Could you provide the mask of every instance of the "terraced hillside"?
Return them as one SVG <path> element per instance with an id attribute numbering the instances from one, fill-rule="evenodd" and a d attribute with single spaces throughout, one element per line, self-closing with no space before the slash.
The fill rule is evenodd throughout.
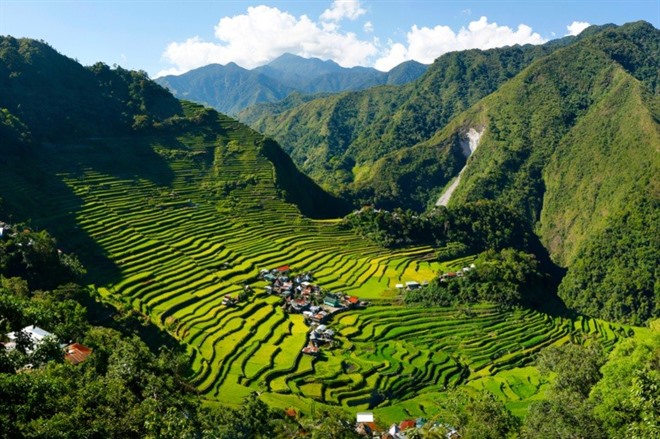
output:
<path id="1" fill-rule="evenodd" d="M 281 201 L 282 190 L 272 182 L 278 178 L 266 152 L 262 137 L 228 118 L 220 117 L 220 129 L 213 133 L 191 131 L 177 138 L 152 136 L 138 139 L 107 138 L 90 140 L 92 145 L 57 145 L 39 149 L 40 166 L 5 158 L 0 186 L 9 208 L 43 213 L 32 221 L 55 232 L 63 248 L 81 253 L 100 292 L 107 300 L 137 308 L 188 346 L 192 361 L 192 382 L 207 399 L 233 404 L 253 390 L 263 391 L 262 397 L 274 406 L 307 408 L 324 403 L 356 409 L 374 409 L 385 419 L 428 413 L 444 388 L 463 383 L 497 389 L 504 399 L 522 411 L 543 385 L 533 369 L 523 369 L 538 349 L 590 333 L 611 344 L 629 331 L 593 320 L 570 321 L 530 311 L 501 312 L 488 306 L 471 309 L 421 309 L 392 306 L 396 283 L 430 280 L 441 265 L 428 261 L 433 249 L 426 247 L 388 251 L 337 227 L 335 221 L 305 219 L 294 205 Z M 277 297 L 267 295 L 257 276 L 260 268 L 272 268 L 287 264 L 297 271 L 313 271 L 317 283 L 327 290 L 348 292 L 373 302 L 367 309 L 339 313 L 329 324 L 337 331 L 333 346 L 323 346 L 318 357 L 303 356 L 301 349 L 307 344 L 309 330 L 301 315 L 286 315 Z M 226 294 L 237 296 L 248 282 L 256 292 L 233 308 L 221 304 Z M 25 167 L 43 167 L 42 182 L 29 181 Z M 43 190 L 31 190 L 37 182 Z"/>
<path id="2" fill-rule="evenodd" d="M 338 227 L 335 220 L 311 220 L 300 212 L 332 211 L 334 201 L 297 170 L 275 142 L 216 112 L 174 100 L 142 75 L 98 65 L 88 71 L 70 60 L 70 69 L 53 76 L 47 68 L 35 71 L 30 61 L 1 71 L 14 84 L 4 119 L 0 157 L 0 218 L 13 223 L 30 220 L 33 229 L 46 229 L 57 238 L 60 249 L 78 254 L 88 271 L 88 280 L 106 301 L 138 310 L 186 346 L 190 355 L 190 379 L 207 401 L 237 404 L 254 389 L 272 406 L 312 412 L 317 405 L 339 405 L 351 411 L 373 409 L 384 423 L 418 415 L 433 416 L 434 405 L 446 387 L 459 384 L 492 390 L 521 415 L 531 399 L 540 398 L 544 383 L 530 363 L 536 351 L 575 338 L 596 338 L 609 347 L 622 337 L 644 333 L 643 329 L 611 325 L 592 319 L 554 317 L 534 311 L 502 311 L 492 307 L 419 309 L 399 307 L 396 284 L 431 279 L 438 269 L 460 268 L 471 259 L 431 263 L 435 249 L 424 247 L 387 250 Z M 285 315 L 276 296 L 267 295 L 258 270 L 287 264 L 296 272 L 310 271 L 324 290 L 349 293 L 371 302 L 367 308 L 343 312 L 326 322 L 336 335 L 314 358 L 300 352 L 312 337 L 301 315 Z M 43 54 L 40 64 L 47 66 L 60 56 L 41 43 L 4 39 L 5 52 L 34 61 L 33 53 Z M 255 290 L 233 307 L 222 305 L 226 295 L 242 296 L 246 282 Z M 123 87 L 111 87 L 106 77 L 118 79 Z M 67 106 L 43 105 L 69 99 Z M 97 94 L 98 100 L 86 101 L 86 95 Z M 52 80 L 66 78 L 65 87 Z M 88 88 L 77 87 L 87 77 Z"/>

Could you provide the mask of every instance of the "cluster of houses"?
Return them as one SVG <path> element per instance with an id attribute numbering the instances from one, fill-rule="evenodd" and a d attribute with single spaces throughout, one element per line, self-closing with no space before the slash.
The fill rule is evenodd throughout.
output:
<path id="1" fill-rule="evenodd" d="M 319 352 L 319 346 L 326 344 L 333 344 L 335 332 L 326 326 L 328 325 L 312 323 L 309 333 L 309 341 L 307 346 L 302 349 L 302 353 L 310 355 L 317 355 Z"/>
<path id="2" fill-rule="evenodd" d="M 297 275 L 293 275 L 289 266 L 285 265 L 271 270 L 261 270 L 260 278 L 271 283 L 264 288 L 270 294 L 277 295 L 282 298 L 282 308 L 289 313 L 299 313 L 303 315 L 306 323 L 310 326 L 309 337 L 309 344 L 302 349 L 303 354 L 318 355 L 320 345 L 334 342 L 334 331 L 323 324 L 329 316 L 339 311 L 353 308 L 366 306 L 368 303 L 354 296 L 341 293 L 332 293 L 323 291 L 319 286 L 313 283 L 314 279 L 312 272 L 307 272 Z"/>
<path id="3" fill-rule="evenodd" d="M 6 342 L 0 344 L 8 351 L 16 349 L 18 344 L 27 341 L 25 351 L 28 355 L 36 350 L 42 342 L 48 339 L 56 340 L 58 338 L 55 335 L 35 325 L 30 325 L 17 332 L 12 332 L 5 334 Z M 65 360 L 75 365 L 85 361 L 92 352 L 91 349 L 79 343 L 72 343 L 68 344 L 59 344 L 63 351 L 63 355 Z M 30 369 L 31 365 L 27 364 L 24 369 Z M 21 337 L 25 341 L 18 341 Z"/>
<path id="4" fill-rule="evenodd" d="M 440 277 L 440 281 L 442 282 L 446 282 L 452 279 L 457 277 L 461 277 L 467 274 L 472 270 L 476 268 L 475 264 L 471 264 L 470 266 L 463 267 L 463 268 L 454 272 L 450 272 L 441 274 Z"/>
<path id="5" fill-rule="evenodd" d="M 416 431 L 424 427 L 431 431 L 435 430 L 442 433 L 448 439 L 459 439 L 462 437 L 456 429 L 446 424 L 433 423 L 431 426 L 425 418 L 409 419 L 393 424 L 387 429 L 382 428 L 373 423 L 373 414 L 364 412 L 365 413 L 358 413 L 356 426 L 356 430 L 359 435 L 369 438 L 377 439 L 405 439 L 412 436 L 419 437 L 416 435 L 411 435 L 411 432 Z M 439 434 L 433 437 L 442 437 Z"/>
<path id="6" fill-rule="evenodd" d="M 289 313 L 301 313 L 309 324 L 315 323 L 320 324 L 330 315 L 338 311 L 367 305 L 367 302 L 359 300 L 357 297 L 341 293 L 324 292 L 319 286 L 312 283 L 314 279 L 312 273 L 306 272 L 299 275 L 291 275 L 289 265 L 285 265 L 272 270 L 261 270 L 260 278 L 271 283 L 265 287 L 268 294 L 279 295 L 282 299 L 282 308 Z"/>
<path id="7" fill-rule="evenodd" d="M 406 281 L 405 284 L 397 284 L 396 283 L 395 288 L 399 290 L 403 290 L 404 288 L 408 291 L 418 289 L 424 286 L 428 285 L 428 281 L 424 281 L 421 285 L 419 282 L 415 281 Z"/>

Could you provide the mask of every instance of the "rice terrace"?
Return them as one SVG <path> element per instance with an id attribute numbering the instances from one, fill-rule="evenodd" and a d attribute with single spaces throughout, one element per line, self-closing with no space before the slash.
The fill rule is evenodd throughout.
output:
<path id="1" fill-rule="evenodd" d="M 371 409 L 384 424 L 406 418 L 432 415 L 435 401 L 448 388 L 458 385 L 488 389 L 505 402 L 513 412 L 521 415 L 547 384 L 530 362 L 537 351 L 573 339 L 594 338 L 610 349 L 618 340 L 647 330 L 584 317 L 567 318 L 524 309 L 503 310 L 493 305 L 426 308 L 402 306 L 399 284 L 430 281 L 441 272 L 468 266 L 473 258 L 436 262 L 431 247 L 383 248 L 339 226 L 336 220 L 311 220 L 282 198 L 287 195 L 275 182 L 288 177 L 276 174 L 262 136 L 224 116 L 219 116 L 221 131 L 190 130 L 176 138 L 156 135 L 130 139 L 114 138 L 88 139 L 94 150 L 75 144 L 43 149 L 43 162 L 50 165 L 45 193 L 27 193 L 25 163 L 13 163 L 0 179 L 0 189 L 9 204 L 23 198 L 25 211 L 37 211 L 29 203 L 40 206 L 41 218 L 31 218 L 34 224 L 54 232 L 63 248 L 77 252 L 88 267 L 94 269 L 98 294 L 113 304 L 138 310 L 186 346 L 191 359 L 190 380 L 206 401 L 237 405 L 254 390 L 271 406 L 308 412 L 321 405 L 343 406 L 352 413 Z M 270 293 L 259 272 L 286 265 L 295 273 L 309 272 L 323 292 L 352 295 L 367 304 L 332 314 L 322 323 L 333 330 L 333 341 L 321 345 L 316 356 L 302 353 L 310 341 L 310 329 L 303 314 L 284 312 L 281 298 Z M 69 224 L 78 223 L 77 232 L 71 234 Z M 199 111 L 199 107 L 187 105 L 187 112 Z M 227 296 L 237 303 L 229 307 Z"/>

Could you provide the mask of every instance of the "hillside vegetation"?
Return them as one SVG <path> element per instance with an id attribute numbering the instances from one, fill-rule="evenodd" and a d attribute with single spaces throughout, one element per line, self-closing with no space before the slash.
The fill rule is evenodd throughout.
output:
<path id="1" fill-rule="evenodd" d="M 541 47 L 459 52 L 440 57 L 421 80 L 400 89 L 377 89 L 310 101 L 278 115 L 264 117 L 255 125 L 281 140 L 297 162 L 326 187 L 341 188 L 344 195 L 358 202 L 371 202 L 380 207 L 407 207 L 422 211 L 431 206 L 467 162 L 467 167 L 449 203 L 455 206 L 484 199 L 496 200 L 522 215 L 538 235 L 556 263 L 570 270 L 560 290 L 567 305 L 602 317 L 640 323 L 660 313 L 655 286 L 659 262 L 657 224 L 659 158 L 658 67 L 659 31 L 648 23 L 640 22 L 617 27 L 592 28 L 575 40 L 566 40 Z M 470 128 L 484 133 L 478 150 L 467 161 L 461 147 Z M 389 113 L 379 104 L 407 102 Z M 380 120 L 392 125 L 392 130 L 378 129 Z M 397 98 L 407 88 L 409 100 Z"/>
<path id="2" fill-rule="evenodd" d="M 238 118 L 261 132 L 274 137 L 292 157 L 302 170 L 327 189 L 342 193 L 355 192 L 353 196 L 361 200 L 375 199 L 379 201 L 383 200 L 382 189 L 368 181 L 372 178 L 377 178 L 378 172 L 371 172 L 371 165 L 386 154 L 414 145 L 429 138 L 455 116 L 498 88 L 501 84 L 514 76 L 533 61 L 574 40 L 570 37 L 540 46 L 518 46 L 488 50 L 472 50 L 448 53 L 438 58 L 420 78 L 409 84 L 397 87 L 379 87 L 359 92 L 341 94 L 317 99 L 290 109 L 285 103 L 280 109 L 276 105 L 251 108 L 239 114 Z M 450 175 L 455 171 L 456 164 L 448 163 L 446 172 Z M 415 192 L 415 182 L 410 182 L 404 189 Z M 404 202 L 409 204 L 408 195 L 402 193 Z"/>
<path id="3" fill-rule="evenodd" d="M 641 322 L 660 313 L 656 288 L 657 268 L 660 261 L 658 227 L 658 176 L 660 172 L 660 138 L 657 85 L 659 59 L 660 31 L 645 23 L 636 23 L 611 30 L 559 51 L 535 64 L 455 122 L 458 126 L 478 122 L 486 126 L 486 131 L 451 201 L 457 203 L 487 198 L 504 202 L 526 216 L 555 260 L 570 270 L 559 291 L 569 306 L 607 318 Z M 444 137 L 456 135 L 445 130 Z"/>
<path id="4" fill-rule="evenodd" d="M 651 329 L 610 322 L 572 312 L 553 313 L 517 306 L 523 298 L 530 303 L 546 298 L 526 287 L 538 283 L 537 262 L 532 256 L 504 248 L 528 243 L 530 223 L 529 211 L 516 204 L 480 200 L 451 207 L 436 225 L 441 242 L 414 241 L 415 230 L 401 230 L 391 249 L 360 235 L 337 219 L 310 219 L 344 212 L 344 205 L 301 174 L 276 142 L 211 109 L 178 100 L 141 74 L 98 64 L 86 69 L 40 42 L 2 38 L 1 82 L 9 87 L 2 99 L 3 127 L 0 160 L 0 221 L 28 224 L 0 239 L 0 275 L 27 277 L 25 281 L 0 279 L 0 322 L 8 332 L 29 323 L 48 324 L 63 335 L 76 331 L 99 355 L 77 370 L 50 360 L 37 363 L 35 373 L 19 373 L 1 357 L 0 390 L 0 436 L 66 436 L 75 414 L 92 437 L 230 437 L 289 436 L 328 431 L 346 438 L 354 434 L 350 424 L 356 411 L 373 410 L 383 424 L 419 417 L 436 418 L 443 404 L 457 402 L 448 390 L 459 386 L 470 399 L 487 403 L 482 413 L 500 413 L 512 433 L 520 424 L 509 412 L 524 417 L 534 400 L 543 399 L 555 380 L 534 365 L 538 353 L 567 344 L 599 345 L 605 353 L 624 341 L 631 351 L 650 338 Z M 322 291 L 357 295 L 359 307 L 342 310 L 325 321 L 335 335 L 315 356 L 302 353 L 313 337 L 303 315 L 287 311 L 287 302 L 269 291 L 260 271 L 286 265 L 295 273 L 310 272 Z M 56 289 L 56 278 L 34 271 L 34 260 L 64 269 L 63 280 L 78 275 L 94 300 L 114 307 L 136 332 L 155 324 L 158 346 L 171 336 L 184 352 L 186 362 L 165 352 L 154 356 L 136 339 L 123 339 L 111 331 L 89 329 L 80 318 L 84 310 L 67 300 L 72 293 L 37 292 L 33 289 Z M 406 300 L 405 283 L 433 281 L 439 272 L 466 273 L 472 265 L 483 270 L 446 289 L 460 293 L 444 307 L 429 307 L 449 298 L 443 290 L 429 300 Z M 623 210 L 607 219 L 615 224 L 634 224 L 644 233 L 655 205 L 649 204 L 642 210 Z M 440 139 L 453 137 L 470 117 L 481 117 L 488 137 L 489 107 L 483 101 L 439 133 Z M 628 383 L 624 388 L 633 405 L 649 395 L 657 377 L 650 375 L 650 381 Z M 605 228 L 609 237 L 653 248 L 643 233 L 630 234 Z M 609 239 L 576 249 L 592 255 L 619 250 Z M 640 425 L 656 402 L 643 400 L 643 406 L 623 419 Z M 291 407 L 302 416 L 293 421 L 271 422 Z M 601 387 L 601 411 L 618 406 Z M 608 431 L 619 432 L 622 424 L 606 418 Z M 640 372 L 655 360 L 643 351 Z M 494 147 L 485 142 L 469 161 L 481 160 L 477 155 Z M 385 230 L 363 224 L 366 236 Z M 396 211 L 387 226 L 396 230 Z M 455 426 L 462 429 L 469 421 L 458 419 Z M 461 288 L 469 278 L 479 282 Z"/>

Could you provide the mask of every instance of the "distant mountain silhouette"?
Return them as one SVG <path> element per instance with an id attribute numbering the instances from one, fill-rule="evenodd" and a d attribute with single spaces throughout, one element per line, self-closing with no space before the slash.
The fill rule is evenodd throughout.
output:
<path id="1" fill-rule="evenodd" d="M 410 82 L 421 76 L 426 70 L 428 66 L 412 61 L 404 62 L 388 72 L 382 72 L 373 68 L 361 67 L 345 68 L 331 60 L 325 61 L 315 58 L 305 58 L 288 53 L 282 55 L 268 64 L 251 70 L 244 69 L 232 62 L 226 65 L 212 64 L 176 76 L 172 75 L 157 78 L 156 82 L 170 89 L 176 97 L 208 105 L 224 113 L 234 115 L 246 108 L 258 103 L 278 102 L 296 91 L 303 94 L 330 93 L 361 90 L 383 84 L 398 85 Z"/>

